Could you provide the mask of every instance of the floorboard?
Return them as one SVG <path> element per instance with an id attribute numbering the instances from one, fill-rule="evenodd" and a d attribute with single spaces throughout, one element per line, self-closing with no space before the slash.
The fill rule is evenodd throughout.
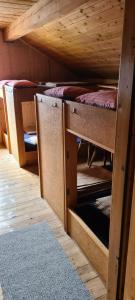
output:
<path id="1" fill-rule="evenodd" d="M 61 245 L 83 281 L 95 300 L 106 300 L 106 289 L 102 281 L 97 273 L 87 259 L 83 254 L 77 245 L 64 231 L 61 223 L 57 217 L 49 206 L 46 201 L 40 198 L 40 192 L 39 179 L 36 168 L 22 169 L 19 168 L 17 163 L 7 150 L 1 147 L 0 150 L 0 234 L 10 232 L 16 229 L 23 228 L 32 224 L 39 223 L 45 221 L 49 224 L 57 239 Z M 3 300 L 2 290 L 0 288 L 0 300 Z"/>

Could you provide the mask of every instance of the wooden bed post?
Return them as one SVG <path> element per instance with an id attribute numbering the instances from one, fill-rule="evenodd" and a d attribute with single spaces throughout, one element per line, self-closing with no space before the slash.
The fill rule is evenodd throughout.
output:
<path id="1" fill-rule="evenodd" d="M 6 128 L 8 136 L 8 148 L 10 155 L 11 153 L 11 149 L 10 134 L 9 128 L 8 117 L 7 109 L 6 100 L 5 89 L 3 86 L 3 96 L 4 110 L 5 117 L 6 123 Z"/>
<path id="2" fill-rule="evenodd" d="M 124 300 L 130 299 L 134 299 L 135 295 L 135 261 L 134 257 L 135 247 L 135 232 L 134 234 L 135 226 L 135 176 L 134 178 L 134 185 L 132 203 L 131 219 L 130 226 L 129 238 L 128 251 L 127 259 L 126 274 L 125 282 L 124 295 Z"/>
<path id="3" fill-rule="evenodd" d="M 114 162 L 113 183 L 113 195 L 111 219 L 110 233 L 109 256 L 108 283 L 108 291 L 107 300 L 123 300 L 123 292 L 124 286 L 127 250 L 128 236 L 132 196 L 133 182 L 133 173 L 134 165 L 133 160 L 135 136 L 133 132 L 134 114 L 135 109 L 134 88 L 133 82 L 134 82 L 135 51 L 135 4 L 134 0 L 125 0 L 125 10 L 123 32 L 121 59 L 119 79 L 117 124 L 116 129 L 116 142 Z"/>
<path id="4" fill-rule="evenodd" d="M 68 232 L 68 208 L 75 208 L 77 203 L 77 149 L 76 136 L 70 133 L 65 130 L 65 168 L 66 172 L 65 177 L 66 175 L 65 198 L 65 230 Z"/>

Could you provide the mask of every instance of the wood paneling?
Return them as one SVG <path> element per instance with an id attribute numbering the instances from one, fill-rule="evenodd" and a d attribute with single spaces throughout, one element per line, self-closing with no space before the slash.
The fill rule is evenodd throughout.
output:
<path id="1" fill-rule="evenodd" d="M 132 192 L 133 178 L 132 169 L 134 165 L 134 156 L 131 155 L 131 143 L 135 135 L 132 129 L 132 122 L 135 109 L 134 106 L 134 90 L 133 81 L 135 80 L 134 76 L 135 60 L 135 17 L 134 19 L 135 11 L 135 4 L 134 0 L 125 0 L 125 10 L 123 34 L 122 49 L 120 71 L 119 79 L 118 100 L 117 120 L 116 129 L 115 152 L 114 159 L 113 174 L 112 197 L 111 222 L 110 230 L 109 255 L 108 289 L 108 300 L 123 299 L 123 289 L 125 269 L 124 262 L 124 257 L 126 261 L 126 240 L 128 232 L 128 221 L 129 223 L 128 215 L 130 211 L 132 196 Z"/>
<path id="2" fill-rule="evenodd" d="M 2 135 L 3 129 L 5 129 L 6 124 L 5 123 L 4 110 L 3 101 L 3 100 L 0 96 L 0 144 L 2 141 Z"/>
<path id="3" fill-rule="evenodd" d="M 116 122 L 116 112 L 112 110 L 103 109 L 98 107 L 86 106 L 86 104 L 80 103 L 75 103 L 70 101 L 66 101 L 66 129 L 70 132 L 76 135 L 80 136 L 84 139 L 88 140 L 96 145 L 100 146 L 102 148 L 114 153 L 115 147 Z"/>
<path id="4" fill-rule="evenodd" d="M 36 100 L 36 112 L 37 118 L 38 136 L 39 158 L 40 177 L 41 183 L 41 194 L 44 199 L 46 199 L 51 206 L 64 224 L 64 192 L 65 194 L 64 185 L 64 162 L 63 139 L 63 102 L 59 99 L 45 96 L 41 95 L 37 95 Z"/>
<path id="5" fill-rule="evenodd" d="M 12 30 L 6 29 L 6 31 L 16 38 L 24 35 L 24 40 L 46 53 L 50 55 L 59 62 L 63 63 L 83 76 L 87 76 L 91 75 L 103 77 L 117 78 L 118 76 L 120 58 L 121 48 L 122 29 L 123 19 L 123 12 L 124 0 L 81 0 L 72 2 L 68 1 L 65 5 L 65 1 L 57 2 L 57 10 L 55 4 L 56 4 L 55 0 L 48 4 L 42 0 L 38 3 L 37 3 L 26 12 L 21 14 L 20 18 L 14 22 L 14 18 L 9 22 Z M 47 17 L 43 13 L 45 4 L 47 7 Z M 25 18 L 28 15 L 29 22 L 24 22 Z M 41 4 L 39 11 L 35 9 Z M 49 8 L 52 4 L 51 16 Z M 22 20 L 22 27 L 20 24 L 20 20 Z M 31 21 L 34 17 L 34 23 Z M 72 10 L 68 9 L 72 6 Z M 35 15 L 35 11 L 37 11 L 37 15 Z M 15 31 L 15 35 L 11 34 Z M 7 19 L 8 17 L 8 10 L 7 12 Z M 2 22 L 0 17 L 0 24 Z M 17 29 L 19 25 L 19 30 Z"/>
<path id="6" fill-rule="evenodd" d="M 18 0 L 20 1 L 14 0 L 3 0 L 1 1 L 0 2 L 0 28 L 4 28 L 6 26 L 10 24 L 10 22 L 11 22 L 24 13 L 34 4 L 39 0 Z"/>
<path id="7" fill-rule="evenodd" d="M 71 2 L 72 1 L 66 0 L 63 1 L 59 0 L 54 0 L 50 1 L 46 0 L 40 0 L 24 14 L 19 18 L 10 24 L 4 31 L 5 40 L 10 41 L 11 41 L 15 40 L 27 34 L 33 30 L 54 21 L 54 20 L 58 20 L 62 17 L 68 14 L 78 7 L 86 2 L 86 0 L 79 0 Z"/>
<path id="8" fill-rule="evenodd" d="M 49 53 L 60 61 L 72 66 L 72 68 L 80 72 L 81 75 L 85 74 L 86 75 L 93 73 L 102 76 L 117 77 L 119 66 L 121 47 L 122 28 L 123 18 L 123 10 L 124 0 L 119 1 L 117 0 L 90 0 L 71 13 L 57 21 L 47 25 L 27 35 L 25 38 L 28 42 L 40 49 Z"/>
<path id="9" fill-rule="evenodd" d="M 125 283 L 124 300 L 134 300 L 135 298 L 135 261 L 134 257 L 135 249 L 135 236 L 134 232 L 135 228 L 135 179 L 134 181 L 134 187 L 132 203 L 132 209 L 130 226 L 129 241 L 128 252 L 127 261 L 126 278 Z"/>
<path id="10" fill-rule="evenodd" d="M 17 41 L 13 43 L 3 43 L 2 33 L 0 31 L 0 62 L 1 60 L 0 69 L 0 80 L 5 79 L 23 79 L 23 78 L 36 81 L 49 81 L 70 80 L 74 80 L 77 78 L 64 67 L 53 60 L 46 55 L 34 49 L 25 43 L 20 41 Z"/>
<path id="11" fill-rule="evenodd" d="M 70 209 L 68 209 L 68 233 L 69 231 L 71 237 L 77 242 L 79 246 L 83 251 L 90 261 L 94 266 L 105 282 L 107 281 L 108 265 L 108 258 L 109 252 L 108 250 L 95 235 L 91 230 L 75 212 Z"/>
<path id="12" fill-rule="evenodd" d="M 33 101 L 29 101 L 25 102 L 22 102 L 21 105 L 22 112 L 23 122 L 23 129 L 26 131 L 36 130 L 36 120 L 35 109 L 35 105 L 34 101 L 32 102 Z"/>

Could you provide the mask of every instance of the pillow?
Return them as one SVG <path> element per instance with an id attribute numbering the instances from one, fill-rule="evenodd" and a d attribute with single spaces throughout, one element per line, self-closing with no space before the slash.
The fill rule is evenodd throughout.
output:
<path id="1" fill-rule="evenodd" d="M 85 103 L 90 105 L 102 107 L 112 109 L 116 109 L 117 99 L 117 91 L 115 90 L 99 90 L 99 91 L 91 93 L 88 93 L 80 96 L 75 99 L 78 102 Z"/>
<path id="2" fill-rule="evenodd" d="M 102 210 L 102 213 L 108 217 L 110 217 L 111 208 L 112 202 L 112 195 L 108 196 L 107 196 L 99 198 L 96 199 L 95 205 L 101 212 Z"/>
<path id="3" fill-rule="evenodd" d="M 89 90 L 91 89 L 75 86 L 60 86 L 62 87 L 57 87 L 46 90 L 44 92 L 45 95 L 53 97 L 72 100 L 76 98 L 76 97 L 89 92 L 89 93 L 94 91 L 94 89 Z"/>
<path id="4" fill-rule="evenodd" d="M 14 80 L 7 82 L 7 86 L 8 85 L 12 87 L 34 87 L 38 86 L 34 83 L 30 81 L 26 80 Z"/>

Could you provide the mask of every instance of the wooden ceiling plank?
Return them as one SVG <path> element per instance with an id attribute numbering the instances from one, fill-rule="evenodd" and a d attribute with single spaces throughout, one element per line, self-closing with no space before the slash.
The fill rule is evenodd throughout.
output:
<path id="1" fill-rule="evenodd" d="M 65 0 L 55 0 L 51 1 L 45 0 L 40 0 L 35 4 L 25 13 L 21 16 L 15 21 L 7 28 L 5 29 L 4 36 L 6 41 L 12 41 L 24 36 L 32 31 L 37 28 L 39 28 L 44 25 L 59 19 L 66 15 L 70 13 L 75 9 L 79 7 L 83 4 L 89 0 L 79 0 L 75 1 Z"/>
<path id="2" fill-rule="evenodd" d="M 2 1 L 0 0 L 0 29 L 2 29 L 7 26 L 21 15 L 25 13 L 31 6 L 35 4 L 38 0 L 3 0 Z M 7 23 L 6 21 L 7 19 Z"/>

